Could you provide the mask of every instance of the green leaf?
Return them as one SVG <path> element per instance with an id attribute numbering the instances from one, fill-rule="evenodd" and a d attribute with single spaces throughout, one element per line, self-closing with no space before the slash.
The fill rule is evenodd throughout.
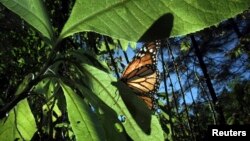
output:
<path id="1" fill-rule="evenodd" d="M 72 52 L 72 56 L 74 56 L 74 60 L 78 63 L 76 64 L 72 64 L 75 68 L 70 69 L 72 74 L 77 76 L 69 83 L 73 88 L 74 88 L 78 90 L 78 94 L 79 94 L 84 97 L 84 100 L 93 107 L 104 130 L 105 130 L 106 140 L 116 140 L 123 141 L 127 140 L 127 135 L 124 129 L 122 128 L 123 129 L 117 128 L 122 126 L 119 120 L 118 121 L 118 116 L 114 110 L 109 107 L 98 97 L 91 91 L 87 85 L 91 84 L 89 83 L 85 84 L 85 83 L 88 78 L 86 78 L 86 74 L 83 73 L 81 66 L 82 63 L 86 63 L 92 65 L 93 65 L 97 68 L 101 69 L 107 72 L 107 70 L 103 67 L 102 63 L 97 61 L 96 59 L 89 55 L 84 54 L 83 52 L 75 51 L 76 52 Z"/>
<path id="2" fill-rule="evenodd" d="M 191 43 L 186 41 L 182 42 L 181 43 L 181 47 L 180 49 L 183 53 L 187 53 L 190 49 Z"/>
<path id="3" fill-rule="evenodd" d="M 133 140 L 164 140 L 163 133 L 163 132 L 160 126 L 158 119 L 154 116 L 149 115 L 147 111 L 141 109 L 141 113 L 136 113 L 139 115 L 133 115 L 129 112 L 127 107 L 123 101 L 122 98 L 119 98 L 119 92 L 116 87 L 111 84 L 112 82 L 116 82 L 116 81 L 113 76 L 87 64 L 82 64 L 84 74 L 90 78 L 84 80 L 86 80 L 86 85 L 91 88 L 91 89 L 96 95 L 98 97 L 107 105 L 115 111 L 116 111 L 119 116 L 125 116 L 126 119 L 124 123 L 123 121 L 123 127 L 124 125 L 126 131 Z M 151 116 L 147 126 L 151 127 L 149 128 L 150 132 L 148 134 L 142 131 L 144 130 L 138 126 L 138 122 L 135 121 L 135 119 L 143 119 L 142 116 L 144 117 L 147 116 Z M 129 92 L 124 95 L 128 94 L 128 95 L 134 97 L 130 100 L 133 104 L 140 101 L 136 97 L 135 99 L 135 95 L 129 95 Z M 120 91 L 127 92 L 127 89 L 123 90 Z M 141 114 L 142 113 L 146 114 L 145 115 Z M 143 107 L 146 109 L 146 106 Z M 126 98 L 127 100 L 130 98 Z M 136 112 L 140 112 L 139 110 Z M 141 126 L 145 127 L 144 125 Z"/>
<path id="4" fill-rule="evenodd" d="M 247 9 L 250 5 L 250 0 L 219 0 L 221 1 L 213 0 L 158 0 L 152 1 L 146 0 L 110 0 L 106 1 L 88 0 L 76 0 L 76 1 L 71 14 L 60 35 L 60 39 L 64 38 L 78 32 L 87 31 L 91 31 L 110 36 L 119 39 L 125 39 L 131 41 L 137 41 L 153 24 L 157 20 L 165 14 L 169 13 L 173 15 L 173 22 L 170 18 L 166 19 L 163 19 L 163 28 L 168 27 L 167 29 L 160 28 L 157 34 L 163 34 L 172 28 L 171 36 L 183 35 L 197 31 L 209 26 L 217 24 L 223 20 L 227 19 L 236 15 Z"/>
<path id="5" fill-rule="evenodd" d="M 107 110 L 111 109 L 117 113 L 117 119 L 119 115 L 120 116 L 124 116 L 126 118 L 125 122 L 122 122 L 123 126 L 124 126 L 126 131 L 133 140 L 162 140 L 164 139 L 162 130 L 158 120 L 157 120 L 156 116 L 152 116 L 150 112 L 143 101 L 139 100 L 136 95 L 132 93 L 130 89 L 118 82 L 116 87 L 112 82 L 116 83 L 117 80 L 110 74 L 94 67 L 96 63 L 92 58 L 92 62 L 84 56 L 80 56 L 80 52 L 79 54 L 73 53 L 77 60 L 74 60 L 80 64 L 75 64 L 76 68 L 80 69 L 80 72 L 74 71 L 81 75 L 78 81 L 83 83 L 81 87 L 84 88 L 85 93 L 82 92 L 86 98 L 88 98 L 95 106 L 97 102 L 92 102 L 98 98 L 93 98 L 94 94 L 104 103 L 110 107 L 108 108 L 104 108 L 103 104 L 99 105 L 96 109 L 102 109 L 103 113 L 104 113 L 102 117 L 110 113 L 113 113 Z M 127 107 L 128 103 L 136 110 L 130 112 Z M 90 93 L 85 89 L 90 89 L 93 91 Z M 113 116 L 109 118 L 115 121 Z M 125 100 L 127 105 L 122 101 Z M 146 133 L 147 129 L 150 131 Z M 119 90 L 116 88 L 119 87 Z M 103 119 L 104 121 L 107 119 Z"/>
<path id="6" fill-rule="evenodd" d="M 18 87 L 17 91 L 15 92 L 15 96 L 16 96 L 22 93 L 26 88 L 29 84 L 32 79 L 33 79 L 34 76 L 35 75 L 31 73 L 25 76 L 25 77 Z"/>
<path id="7" fill-rule="evenodd" d="M 91 91 L 85 87 L 82 86 L 84 85 L 77 83 L 74 84 L 74 85 L 89 102 L 94 108 L 96 112 L 97 115 L 98 113 L 98 119 L 100 120 L 101 124 L 105 130 L 107 140 L 113 140 L 126 141 L 127 139 L 125 131 L 124 132 L 123 128 L 118 128 L 122 126 L 117 117 L 118 117 L 116 113 L 103 102 Z"/>
<path id="8" fill-rule="evenodd" d="M 20 101 L 9 113 L 8 117 L 4 118 L 0 121 L 0 140 L 9 141 L 13 141 L 18 139 L 21 140 L 31 140 L 31 139 L 36 131 L 36 125 L 35 120 L 28 104 L 27 99 L 23 99 L 25 100 Z"/>
<path id="9" fill-rule="evenodd" d="M 83 99 L 74 92 L 71 88 L 66 85 L 62 83 L 61 86 L 63 90 L 66 100 L 68 116 L 69 116 L 69 120 L 71 124 L 73 130 L 76 137 L 76 140 L 81 141 L 79 140 L 87 141 L 85 140 L 92 141 L 96 141 L 100 140 L 105 139 L 104 131 L 101 125 L 93 111 L 91 111 L 90 107 L 85 103 Z"/>
<path id="10" fill-rule="evenodd" d="M 41 1 L 42 0 L 0 0 L 1 3 L 9 9 L 21 17 L 28 23 L 40 32 L 43 36 L 47 38 L 51 41 L 53 38 L 53 33 L 51 25 L 49 21 L 49 19 L 45 9 Z"/>
<path id="11" fill-rule="evenodd" d="M 126 40 L 122 40 L 121 38 L 120 42 L 123 50 L 126 51 L 128 47 L 129 46 L 134 49 L 136 48 L 136 42 L 130 42 Z"/>

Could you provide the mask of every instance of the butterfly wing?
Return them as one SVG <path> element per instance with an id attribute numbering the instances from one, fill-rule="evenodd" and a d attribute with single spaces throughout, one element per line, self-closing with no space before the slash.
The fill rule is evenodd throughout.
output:
<path id="1" fill-rule="evenodd" d="M 143 66 L 148 65 L 156 65 L 156 54 L 159 48 L 160 42 L 158 41 L 156 42 L 145 43 L 143 47 L 141 49 L 136 55 L 133 59 L 133 61 L 129 63 L 127 67 L 123 73 L 122 78 L 126 78 L 132 71 Z"/>
<path id="2" fill-rule="evenodd" d="M 156 92 L 154 91 L 158 89 L 158 80 L 159 74 L 155 67 L 150 65 L 146 65 L 132 71 L 128 76 L 131 76 L 125 79 L 127 80 L 125 80 L 128 86 L 130 87 L 138 93 L 144 94 Z"/>
<path id="3" fill-rule="evenodd" d="M 154 100 L 153 93 L 155 93 L 158 88 L 159 84 L 158 80 L 159 78 L 159 74 L 156 67 L 157 63 L 157 59 L 156 55 L 159 48 L 159 42 L 149 42 L 151 43 L 146 43 L 133 59 L 133 61 L 128 65 L 123 74 L 121 78 L 122 81 L 126 83 L 129 87 L 133 89 L 142 100 L 146 103 L 150 110 L 155 105 Z"/>

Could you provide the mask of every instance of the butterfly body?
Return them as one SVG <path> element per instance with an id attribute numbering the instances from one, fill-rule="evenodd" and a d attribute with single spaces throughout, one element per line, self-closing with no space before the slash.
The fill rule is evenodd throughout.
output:
<path id="1" fill-rule="evenodd" d="M 149 109 L 153 109 L 155 105 L 155 101 L 154 94 L 158 90 L 159 84 L 159 73 L 157 69 L 157 53 L 160 46 L 160 41 L 155 41 L 157 42 L 151 42 L 144 44 L 140 51 L 138 52 L 131 62 L 130 62 L 125 70 L 122 75 L 121 80 L 122 81 L 128 85 L 137 95 L 137 96 L 145 102 Z"/>

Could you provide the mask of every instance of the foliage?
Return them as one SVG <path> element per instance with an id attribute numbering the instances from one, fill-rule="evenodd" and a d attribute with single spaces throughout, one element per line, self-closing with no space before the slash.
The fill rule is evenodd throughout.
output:
<path id="1" fill-rule="evenodd" d="M 180 35 L 188 34 L 216 24 L 241 12 L 249 6 L 249 0 L 230 1 L 226 0 L 216 1 L 211 0 L 205 2 L 200 0 L 188 1 L 141 1 L 121 1 L 117 0 L 101 1 L 80 0 L 63 2 L 58 0 L 52 1 L 39 1 L 25 0 L 21 1 L 9 0 L 0 0 L 1 4 L 0 11 L 1 36 L 0 53 L 1 58 L 0 67 L 0 78 L 5 84 L 1 85 L 0 106 L 1 125 L 0 132 L 0 140 L 15 140 L 19 139 L 28 140 L 164 140 L 183 139 L 192 137 L 184 121 L 189 117 L 184 115 L 184 109 L 179 105 L 179 113 L 169 108 L 159 115 L 153 114 L 146 107 L 123 83 L 117 80 L 104 62 L 100 61 L 102 57 L 100 52 L 111 52 L 107 47 L 107 43 L 120 46 L 116 39 L 122 39 L 123 50 L 128 41 L 143 41 Z M 242 108 L 239 101 L 246 101 L 247 106 L 249 101 L 249 85 L 243 86 L 240 82 L 234 85 L 235 91 L 230 91 L 238 100 L 238 105 Z M 243 88 L 246 92 L 242 100 L 236 93 Z M 187 55 L 189 48 L 186 42 L 182 49 Z M 236 50 L 236 58 L 241 55 L 241 50 Z M 180 92 L 173 92 L 173 97 L 177 95 L 177 99 Z M 248 108 L 243 109 L 245 113 L 250 112 Z M 173 120 L 173 127 L 169 124 Z M 193 123 L 196 117 L 192 117 Z M 107 49 L 103 49 L 104 44 Z M 111 36 L 109 38 L 103 35 Z"/>

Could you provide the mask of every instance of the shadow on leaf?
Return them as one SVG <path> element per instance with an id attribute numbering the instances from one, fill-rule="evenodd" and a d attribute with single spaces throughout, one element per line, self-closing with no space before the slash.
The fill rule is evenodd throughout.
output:
<path id="1" fill-rule="evenodd" d="M 120 81 L 116 82 L 112 82 L 112 85 L 116 86 L 118 89 L 120 95 L 128 109 L 134 119 L 139 127 L 141 128 L 143 132 L 149 135 L 151 131 L 151 126 L 150 128 L 151 123 L 151 119 L 152 111 L 148 109 L 148 108 L 145 103 L 136 96 L 136 95 L 127 85 Z"/>
<path id="2" fill-rule="evenodd" d="M 172 30 L 174 17 L 173 16 L 171 13 L 166 13 L 168 14 L 165 14 L 159 18 L 159 19 L 155 21 L 151 27 L 144 33 L 138 41 L 152 41 L 158 39 L 168 38 L 170 35 Z"/>

